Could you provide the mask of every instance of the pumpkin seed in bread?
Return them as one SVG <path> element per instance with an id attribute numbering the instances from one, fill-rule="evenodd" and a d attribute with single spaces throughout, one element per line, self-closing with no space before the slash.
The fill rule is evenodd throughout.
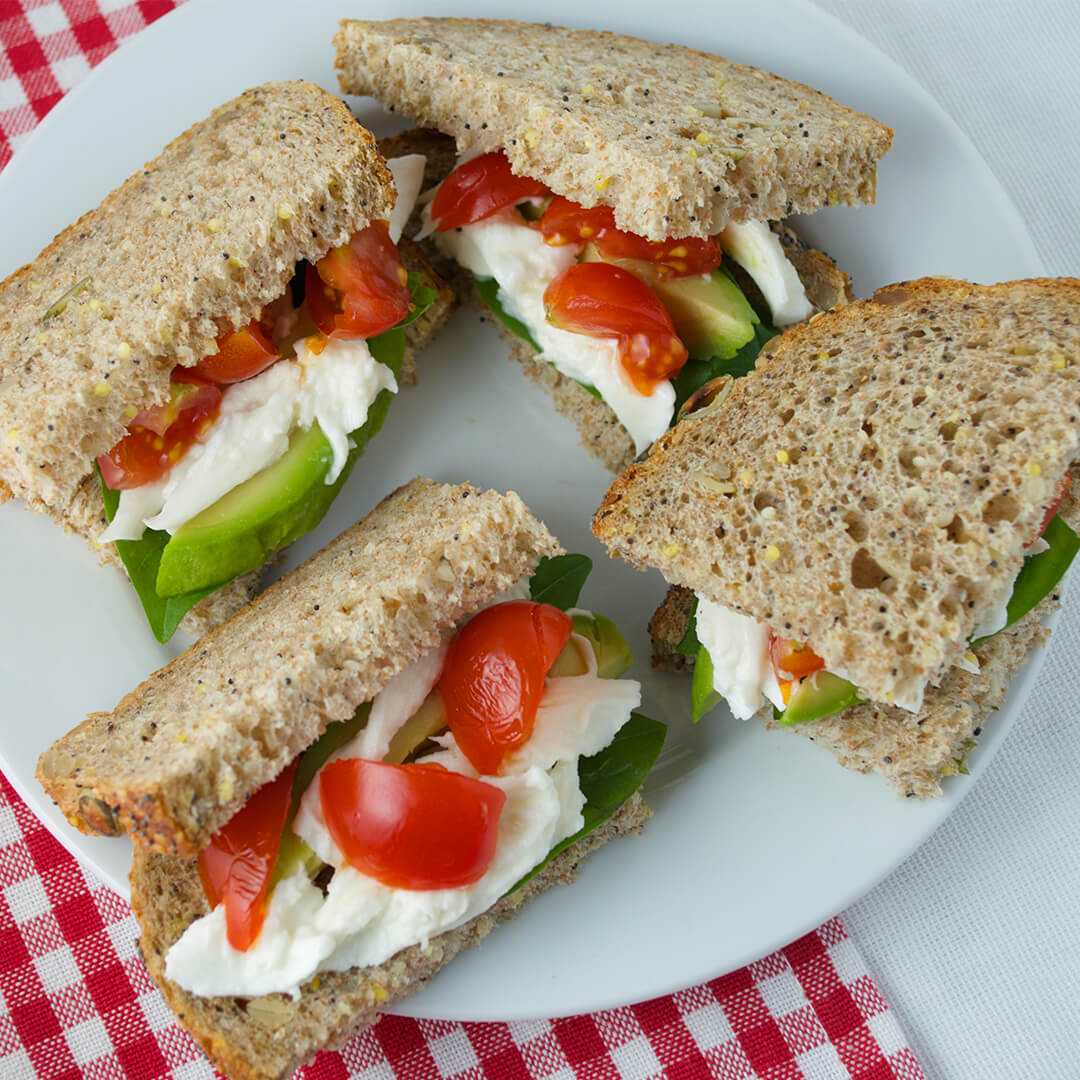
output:
<path id="1" fill-rule="evenodd" d="M 247 327 L 287 291 L 298 267 L 389 215 L 395 196 L 392 178 L 372 139 L 337 99 L 309 83 L 283 83 L 260 86 L 223 106 L 172 143 L 156 158 L 0 287 L 4 329 L 0 339 L 0 416 L 8 436 L 0 450 L 0 495 L 17 495 L 96 545 L 108 518 L 93 461 L 118 446 L 133 418 L 176 397 L 170 379 L 176 367 L 199 364 L 232 329 Z M 205 625 L 235 609 L 257 585 L 258 559 L 191 588 L 219 587 L 239 572 L 246 580 L 203 602 L 190 621 Z M 449 296 L 416 248 L 409 267 L 428 283 L 435 302 L 432 313 L 413 328 L 400 362 L 402 377 L 410 377 L 412 348 L 424 340 L 448 309 Z M 156 633 L 166 638 L 182 613 L 172 591 L 160 594 L 169 616 L 147 609 Z M 117 562 L 117 549 L 110 543 L 100 546 L 104 559 Z M 137 554 L 127 561 L 128 571 L 147 562 Z"/>
<path id="2" fill-rule="evenodd" d="M 612 551 L 638 566 L 657 566 L 668 580 L 769 628 L 774 636 L 806 648 L 874 705 L 856 706 L 856 717 L 881 716 L 879 706 L 896 705 L 920 716 L 947 692 L 950 707 L 985 692 L 952 670 L 974 667 L 970 644 L 1008 622 L 1029 628 L 1008 638 L 1034 644 L 1040 636 L 1022 617 L 1058 580 L 1030 573 L 1037 560 L 1061 573 L 1075 550 L 1069 497 L 1060 503 L 1070 466 L 1079 454 L 1080 281 L 1039 279 L 985 286 L 932 278 L 897 285 L 789 331 L 769 346 L 753 373 L 722 388 L 711 405 L 689 416 L 613 485 L 594 520 L 594 531 Z M 652 624 L 665 662 L 679 649 L 678 627 L 687 623 L 687 603 L 675 600 Z M 835 741 L 855 761 L 849 724 L 838 717 L 821 729 L 842 731 Z M 922 794 L 934 788 L 933 769 L 903 781 Z M 1050 551 L 1036 554 L 1027 548 L 1045 529 Z M 988 672 L 987 683 L 1003 684 L 999 667 Z"/>

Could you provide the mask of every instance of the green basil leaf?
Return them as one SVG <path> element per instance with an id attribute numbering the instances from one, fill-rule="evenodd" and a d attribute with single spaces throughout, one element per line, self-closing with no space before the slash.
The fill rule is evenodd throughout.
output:
<path id="1" fill-rule="evenodd" d="M 537 352 L 541 351 L 539 345 L 532 336 L 527 326 L 519 320 L 508 314 L 498 298 L 499 286 L 497 281 L 493 278 L 479 278 L 474 276 L 474 283 L 477 293 L 488 308 L 509 330 L 529 344 Z"/>
<path id="2" fill-rule="evenodd" d="M 407 276 L 410 293 L 411 305 L 409 314 L 398 323 L 394 329 L 403 328 L 407 326 L 421 318 L 434 301 L 437 295 L 436 291 L 425 284 L 422 275 L 414 271 L 410 271 Z"/>
<path id="3" fill-rule="evenodd" d="M 592 560 L 585 555 L 569 553 L 542 559 L 530 581 L 530 596 L 533 601 L 550 604 L 564 611 L 576 606 L 582 588 L 592 568 Z"/>
<path id="4" fill-rule="evenodd" d="M 474 276 L 474 284 L 478 294 L 494 316 L 510 331 L 528 343 L 537 352 L 541 352 L 540 347 L 525 324 L 508 314 L 498 298 L 499 285 L 494 278 L 478 278 Z M 595 387 L 579 380 L 575 380 L 594 397 L 602 401 L 602 395 Z"/>
<path id="5" fill-rule="evenodd" d="M 695 594 L 686 631 L 683 637 L 675 648 L 675 652 L 682 655 L 692 655 L 696 656 L 702 647 L 696 632 L 696 614 L 698 606 L 698 598 Z"/>
<path id="6" fill-rule="evenodd" d="M 522 877 L 507 893 L 512 893 L 541 871 L 555 856 L 607 821 L 626 800 L 640 787 L 659 755 L 667 731 L 666 726 L 634 712 L 608 746 L 594 755 L 580 759 L 578 764 L 579 784 L 586 800 L 583 809 L 584 824 L 582 828 L 553 847 L 544 860 Z"/>
<path id="7" fill-rule="evenodd" d="M 1006 629 L 1028 613 L 1055 588 L 1080 548 L 1080 538 L 1059 515 L 1055 515 L 1048 524 L 1043 534 L 1043 538 L 1049 546 L 1048 550 L 1027 557 L 1015 581 L 1013 591 L 1007 606 L 1007 616 Z M 971 643 L 976 644 L 987 639 L 983 637 Z"/>
<path id="8" fill-rule="evenodd" d="M 740 377 L 745 375 L 754 368 L 759 353 L 763 345 L 777 334 L 777 329 L 763 321 L 754 326 L 754 337 L 728 360 L 717 357 L 705 359 L 690 359 L 672 381 L 676 392 L 675 417 L 684 402 L 705 383 L 724 374 Z"/>
<path id="9" fill-rule="evenodd" d="M 711 711 L 721 700 L 721 695 L 714 690 L 713 683 L 714 668 L 711 657 L 705 647 L 701 646 L 696 657 L 693 675 L 691 694 L 692 720 L 696 723 L 707 713 Z"/>

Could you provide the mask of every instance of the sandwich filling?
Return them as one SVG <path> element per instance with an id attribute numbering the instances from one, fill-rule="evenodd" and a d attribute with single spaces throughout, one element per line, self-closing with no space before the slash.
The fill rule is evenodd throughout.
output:
<path id="1" fill-rule="evenodd" d="M 728 226 L 720 236 L 704 240 L 691 238 L 652 242 L 616 228 L 610 206 L 585 207 L 550 192 L 542 183 L 513 175 L 503 153 L 489 153 L 462 163 L 442 182 L 424 213 L 440 247 L 475 276 L 481 296 L 510 329 L 529 342 L 544 360 L 606 401 L 630 435 L 639 454 L 671 425 L 678 405 L 709 379 L 723 373 L 742 374 L 752 366 L 760 345 L 775 332 L 756 312 L 722 264 L 723 253 L 749 273 L 764 298 L 772 325 L 781 326 L 805 319 L 812 310 L 801 283 L 779 241 L 764 222 Z"/>
<path id="2" fill-rule="evenodd" d="M 526 598 L 531 587 L 522 585 L 461 624 L 448 641 L 399 673 L 351 722 L 336 725 L 281 776 L 260 790 L 217 835 L 200 858 L 200 873 L 213 910 L 186 929 L 166 957 L 166 976 L 196 994 L 252 996 L 276 992 L 293 994 L 318 972 L 376 965 L 480 914 L 538 870 L 548 857 L 602 821 L 639 786 L 659 750 L 663 728 L 631 713 L 641 700 L 638 682 L 617 678 L 630 661 L 625 643 L 603 617 Z M 607 778 L 598 809 L 597 777 L 618 776 L 614 798 Z"/>
<path id="3" fill-rule="evenodd" d="M 735 611 L 697 593 L 690 627 L 677 651 L 696 656 L 691 709 L 695 722 L 724 698 L 736 719 L 747 719 L 771 703 L 776 721 L 784 726 L 819 719 L 867 699 L 841 670 L 827 671 L 825 663 L 807 644 L 783 637 L 751 616 Z M 1021 619 L 1054 589 L 1080 549 L 1080 539 L 1056 512 L 1068 486 L 1068 473 L 1058 498 L 1050 508 L 1041 535 L 1027 546 L 1029 553 L 1014 580 L 1008 604 L 981 613 L 972 636 L 972 644 L 990 637 Z M 958 666 L 977 675 L 979 669 L 977 656 L 970 648 Z M 888 702 L 916 713 L 922 706 L 921 692 L 917 700 Z"/>
<path id="4" fill-rule="evenodd" d="M 376 221 L 315 264 L 299 266 L 288 292 L 248 325 L 220 336 L 216 351 L 191 368 L 176 368 L 172 374 L 170 401 L 134 414 L 125 437 L 97 460 L 109 522 L 100 542 L 115 542 L 160 640 L 166 640 L 183 614 L 200 598 L 238 575 L 257 568 L 273 552 L 309 530 L 321 518 L 367 438 L 376 432 L 396 387 L 405 343 L 399 329 L 422 314 L 433 295 L 403 266 L 396 242 L 418 194 L 424 157 L 415 154 L 389 162 L 399 193 L 391 221 Z"/>

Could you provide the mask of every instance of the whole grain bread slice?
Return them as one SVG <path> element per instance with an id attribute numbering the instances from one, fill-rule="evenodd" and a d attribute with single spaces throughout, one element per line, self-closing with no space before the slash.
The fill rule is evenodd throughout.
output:
<path id="1" fill-rule="evenodd" d="M 655 566 L 670 580 L 746 614 L 815 649 L 830 670 L 852 680 L 870 699 L 918 710 L 926 685 L 937 685 L 963 655 L 981 617 L 1005 604 L 1026 552 L 1080 450 L 1080 279 L 1038 279 L 987 286 L 930 278 L 879 289 L 874 297 L 826 313 L 772 341 L 752 371 L 656 442 L 648 459 L 631 467 L 612 486 L 594 519 L 593 531 L 617 555 L 640 567 Z"/>
<path id="2" fill-rule="evenodd" d="M 619 473 L 633 462 L 635 454 L 633 440 L 610 406 L 573 379 L 562 374 L 550 363 L 538 355 L 532 346 L 495 319 L 495 323 L 506 345 L 511 359 L 520 364 L 526 374 L 550 394 L 557 409 L 577 425 L 583 444 L 613 472 Z M 777 224 L 773 228 L 780 237 L 788 257 L 797 271 L 816 312 L 851 301 L 851 280 L 828 255 L 807 246 L 791 228 Z M 424 181 L 425 190 L 435 188 L 452 170 L 457 160 L 453 140 L 433 129 L 414 129 L 379 144 L 388 157 L 409 153 L 423 153 L 427 160 Z M 474 290 L 472 276 L 455 262 L 441 253 L 434 242 L 424 241 L 423 246 L 440 275 L 452 285 L 462 302 L 469 298 L 488 311 Z M 754 287 L 746 275 L 740 283 L 745 290 Z M 409 226 L 419 229 L 419 208 Z"/>
<path id="3" fill-rule="evenodd" d="M 0 285 L 0 497 L 15 495 L 64 522 L 95 458 L 117 443 L 134 411 L 167 400 L 170 373 L 177 364 L 194 364 L 215 348 L 215 339 L 227 329 L 245 324 L 284 292 L 299 260 L 318 258 L 374 219 L 387 217 L 395 199 L 393 181 L 371 135 L 357 123 L 341 101 L 311 83 L 293 82 L 261 85 L 222 106 L 179 137 L 89 213 L 64 231 L 34 260 Z"/>
<path id="4" fill-rule="evenodd" d="M 340 1048 L 353 1033 L 376 1022 L 380 1010 L 416 992 L 460 951 L 480 941 L 498 925 L 518 913 L 526 902 L 555 884 L 568 884 L 574 879 L 584 858 L 609 840 L 639 831 L 651 813 L 638 791 L 607 822 L 555 857 L 539 874 L 462 927 L 439 934 L 425 946 L 410 946 L 376 967 L 324 973 L 304 987 L 297 1002 L 282 994 L 250 999 L 196 997 L 165 978 L 165 954 L 187 926 L 208 910 L 195 862 L 136 850 L 131 872 L 131 902 L 140 926 L 139 947 L 151 977 L 181 1022 L 217 1068 L 234 1080 L 282 1080 L 319 1050 Z"/>
<path id="5" fill-rule="evenodd" d="M 873 119 L 845 108 L 817 91 L 757 69 L 683 46 L 657 44 L 618 34 L 500 20 L 423 18 L 376 21 L 344 20 L 335 39 L 340 83 L 346 93 L 370 94 L 392 109 L 454 136 L 463 154 L 504 150 L 515 172 L 542 180 L 555 191 L 587 206 L 612 205 L 619 227 L 658 240 L 673 236 L 710 236 L 732 221 L 773 220 L 835 204 L 873 202 L 878 162 L 890 146 L 892 131 Z"/>
<path id="6" fill-rule="evenodd" d="M 394 492 L 363 519 L 127 695 L 111 713 L 93 713 L 41 755 L 36 776 L 72 824 L 83 831 L 110 834 L 127 831 L 138 846 L 168 854 L 194 856 L 256 789 L 275 776 L 332 722 L 345 719 L 421 653 L 437 644 L 454 622 L 529 573 L 540 557 L 560 551 L 556 541 L 516 496 L 417 479 Z"/>

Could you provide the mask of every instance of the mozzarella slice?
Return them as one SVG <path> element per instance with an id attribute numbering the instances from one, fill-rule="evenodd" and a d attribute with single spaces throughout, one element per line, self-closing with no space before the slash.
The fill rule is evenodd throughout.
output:
<path id="1" fill-rule="evenodd" d="M 774 325 L 778 327 L 789 326 L 807 319 L 813 310 L 797 272 L 786 256 L 779 238 L 764 221 L 730 223 L 718 236 L 723 251 L 737 262 L 753 278 L 769 307 Z"/>

